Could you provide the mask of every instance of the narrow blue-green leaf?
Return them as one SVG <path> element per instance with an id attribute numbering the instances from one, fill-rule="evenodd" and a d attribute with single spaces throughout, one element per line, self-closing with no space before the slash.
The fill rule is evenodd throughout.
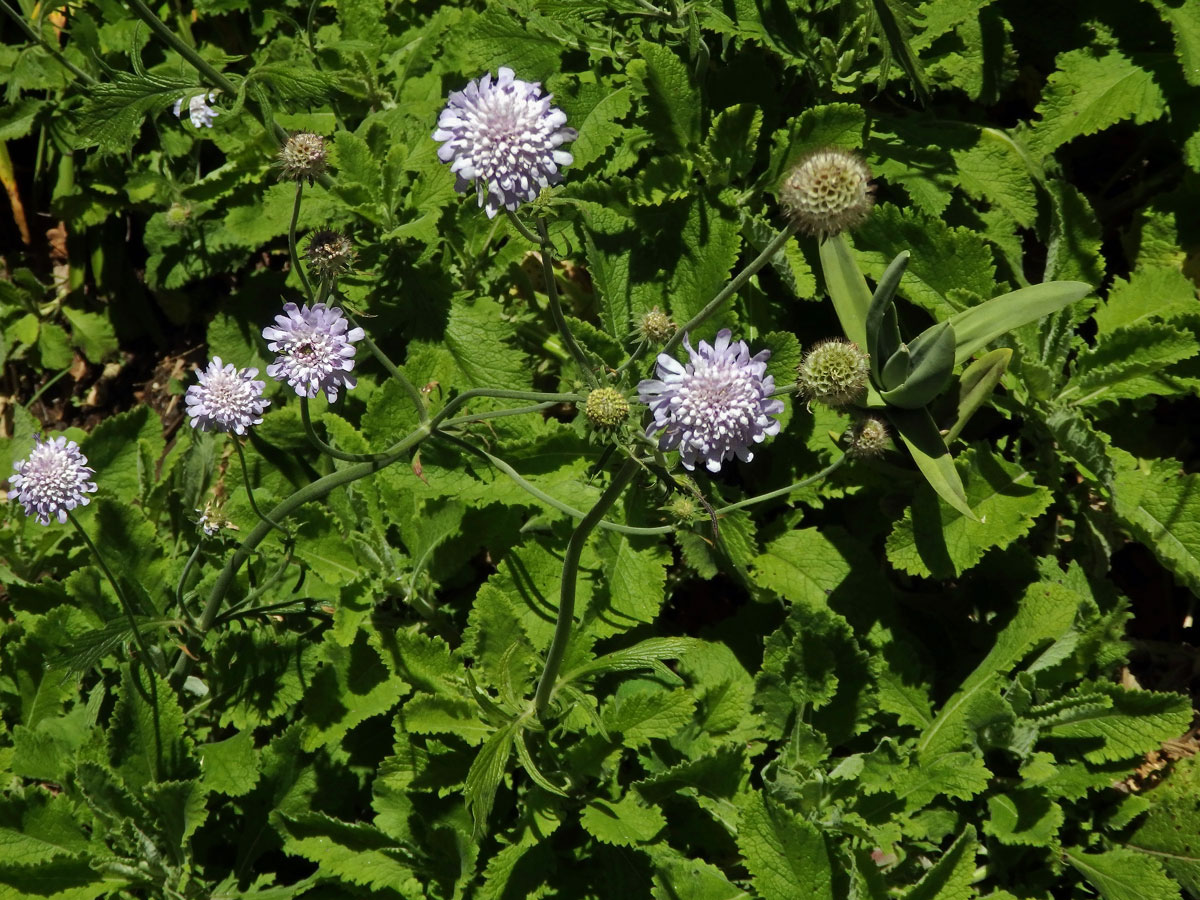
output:
<path id="1" fill-rule="evenodd" d="M 1010 331 L 1071 305 L 1091 293 L 1092 286 L 1082 282 L 1070 281 L 1058 281 L 1035 285 L 1005 294 L 952 316 L 949 321 L 953 325 L 957 339 L 955 364 L 960 365 L 993 340 Z"/>
<path id="2" fill-rule="evenodd" d="M 961 478 L 936 424 L 925 409 L 907 410 L 893 407 L 889 412 L 891 420 L 918 467 L 932 488 L 955 509 L 972 520 L 977 519 L 967 501 Z"/>
<path id="3" fill-rule="evenodd" d="M 827 288 L 846 337 L 863 348 L 868 347 L 866 335 L 866 321 L 873 297 L 857 264 L 844 234 L 839 234 L 821 241 L 819 251 Z"/>

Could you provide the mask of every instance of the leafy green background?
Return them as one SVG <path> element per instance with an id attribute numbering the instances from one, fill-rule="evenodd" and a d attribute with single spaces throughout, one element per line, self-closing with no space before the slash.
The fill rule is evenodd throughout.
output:
<path id="1" fill-rule="evenodd" d="M 293 547 L 271 536 L 239 575 L 231 596 L 251 605 L 225 613 L 182 692 L 136 664 L 115 596 L 73 531 L 34 524 L 11 502 L 0 520 L 1 897 L 137 897 L 651 897 L 662 900 L 1169 898 L 1200 895 L 1200 814 L 1194 798 L 1195 597 L 1200 593 L 1200 494 L 1196 490 L 1200 224 L 1200 1 L 1067 3 L 859 0 L 840 2 L 509 0 L 452 4 L 374 0 L 160 3 L 151 11 L 231 81 L 214 128 L 199 130 L 170 114 L 175 99 L 214 87 L 120 2 L 89 0 L 57 13 L 22 0 L 18 11 L 60 58 L 2 17 L 0 171 L 25 210 L 1 223 L 2 472 L 47 428 L 81 442 L 101 489 L 78 518 L 139 599 L 142 627 L 172 659 L 180 642 L 175 587 L 198 540 L 195 511 L 216 502 L 237 529 L 203 545 L 182 603 L 195 612 L 239 538 L 256 524 L 227 443 L 182 422 L 182 392 L 208 356 L 265 369 L 261 327 L 302 288 L 286 252 L 294 187 L 278 180 L 276 130 L 309 129 L 330 138 L 330 178 L 305 190 L 299 229 L 345 228 L 357 246 L 357 271 L 339 285 L 382 346 L 437 407 L 468 388 L 576 389 L 528 242 L 457 193 L 430 137 L 447 92 L 502 64 L 546 85 L 579 133 L 564 183 L 539 199 L 561 259 L 556 273 L 579 339 L 615 368 L 641 315 L 657 306 L 684 322 L 769 241 L 780 221 L 774 186 L 799 155 L 827 144 L 861 151 L 876 174 L 878 208 L 851 241 L 872 280 L 903 249 L 913 256 L 898 293 L 907 334 L 1012 289 L 1059 278 L 1094 284 L 1094 296 L 1004 339 L 1015 355 L 996 395 L 956 442 L 957 464 L 979 523 L 941 503 L 898 449 L 794 495 L 650 538 L 599 532 L 585 548 L 561 713 L 544 732 L 515 727 L 548 647 L 570 521 L 479 459 L 442 444 L 300 509 Z M 787 384 L 804 348 L 838 333 L 812 239 L 795 238 L 710 322 L 773 352 L 772 374 Z M 571 410 L 473 424 L 469 435 L 543 491 L 579 509 L 598 499 L 601 452 Z M 748 463 L 694 482 L 714 506 L 783 487 L 828 465 L 846 418 L 789 400 L 784 429 Z M 271 409 L 247 448 L 257 500 L 266 507 L 341 464 L 307 449 L 295 401 L 272 384 Z M 327 440 L 350 452 L 385 447 L 414 424 L 405 395 L 361 352 L 359 386 L 332 408 L 313 403 Z M 612 516 L 631 525 L 668 525 L 664 483 L 647 474 Z M 933 412 L 944 428 L 954 421 L 954 389 Z"/>

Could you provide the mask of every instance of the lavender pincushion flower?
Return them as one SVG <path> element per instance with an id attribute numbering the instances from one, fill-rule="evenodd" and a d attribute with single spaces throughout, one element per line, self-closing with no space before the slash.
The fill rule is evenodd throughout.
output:
<path id="1" fill-rule="evenodd" d="M 322 389 L 331 403 L 336 401 L 339 388 L 353 389 L 357 380 L 349 374 L 354 369 L 355 343 L 366 336 L 361 327 L 352 328 L 339 307 L 328 308 L 325 304 L 299 307 L 289 302 L 283 307 L 283 314 L 275 317 L 276 325 L 264 328 L 262 335 L 267 341 L 270 350 L 279 354 L 274 362 L 267 367 L 267 375 L 288 383 L 301 397 L 314 398 Z"/>
<path id="2" fill-rule="evenodd" d="M 16 472 L 9 480 L 18 500 L 22 504 L 27 515 L 35 515 L 39 524 L 48 525 L 52 515 L 61 523 L 66 523 L 68 512 L 78 506 L 87 506 L 91 499 L 85 495 L 97 491 L 97 485 L 89 479 L 96 473 L 87 466 L 87 459 L 80 451 L 78 444 L 61 436 L 46 441 L 39 434 L 35 439 L 35 447 L 27 458 L 13 464 Z"/>
<path id="3" fill-rule="evenodd" d="M 731 330 L 725 329 L 718 333 L 712 346 L 703 340 L 695 350 L 686 338 L 683 343 L 691 359 L 685 366 L 666 353 L 657 356 L 657 379 L 642 380 L 638 386 L 639 399 L 648 405 L 655 418 L 646 431 L 647 436 L 664 429 L 659 445 L 664 450 L 679 449 L 684 467 L 692 471 L 698 461 L 703 461 L 709 471 L 718 473 L 723 462 L 735 456 L 746 463 L 753 459 L 752 445 L 780 432 L 780 424 L 774 417 L 785 409 L 781 400 L 769 398 L 774 389 L 774 378 L 765 374 L 769 350 L 763 350 L 751 357 L 745 341 L 731 342 Z"/>
<path id="4" fill-rule="evenodd" d="M 258 373 L 257 368 L 237 369 L 233 364 L 223 364 L 220 357 L 213 357 L 207 368 L 197 372 L 198 383 L 189 387 L 185 393 L 186 413 L 190 418 L 192 427 L 205 431 L 218 431 L 242 434 L 251 426 L 261 424 L 263 412 L 270 402 L 262 397 L 266 382 L 253 379 Z"/>
<path id="5" fill-rule="evenodd" d="M 455 190 L 466 193 L 475 179 L 479 206 L 484 206 L 490 219 L 503 208 L 514 212 L 522 202 L 535 200 L 541 188 L 562 181 L 558 168 L 573 163 L 573 155 L 559 148 L 564 142 L 576 140 L 578 132 L 565 126 L 566 114 L 549 104 L 553 95 L 542 95 L 540 83 L 515 79 L 511 68 L 500 67 L 494 82 L 490 73 L 468 83 L 462 91 L 451 92 L 432 138 L 443 143 L 437 152 L 440 160 L 451 164 L 451 170 L 457 177 Z"/>

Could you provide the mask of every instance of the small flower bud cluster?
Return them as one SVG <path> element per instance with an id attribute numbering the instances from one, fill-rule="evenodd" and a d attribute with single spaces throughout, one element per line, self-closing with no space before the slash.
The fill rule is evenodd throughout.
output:
<path id="1" fill-rule="evenodd" d="M 838 339 L 832 339 L 816 345 L 805 357 L 798 369 L 798 384 L 804 396 L 835 408 L 842 407 L 857 401 L 865 391 L 869 375 L 869 357 L 854 342 Z"/>
<path id="2" fill-rule="evenodd" d="M 324 138 L 314 133 L 301 132 L 290 136 L 278 154 L 278 162 L 284 178 L 297 181 L 307 180 L 310 185 L 327 170 L 327 152 Z"/>
<path id="3" fill-rule="evenodd" d="M 613 429 L 625 422 L 629 416 L 629 402 L 619 390 L 609 387 L 602 387 L 590 392 L 586 400 L 585 414 L 590 424 L 597 429 Z"/>
<path id="4" fill-rule="evenodd" d="M 164 216 L 167 226 L 174 229 L 180 229 L 185 227 L 189 224 L 192 214 L 192 210 L 189 205 L 177 202 L 173 204 L 165 211 Z"/>
<path id="5" fill-rule="evenodd" d="M 786 214 L 805 233 L 821 237 L 835 235 L 860 225 L 868 218 L 873 205 L 873 188 L 870 169 L 856 154 L 836 147 L 814 151 L 800 160 L 789 172 L 779 188 L 779 200 Z"/>

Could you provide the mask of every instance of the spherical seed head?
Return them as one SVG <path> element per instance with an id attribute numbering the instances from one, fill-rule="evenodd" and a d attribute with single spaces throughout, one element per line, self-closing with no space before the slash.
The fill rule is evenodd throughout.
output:
<path id="1" fill-rule="evenodd" d="M 267 375 L 289 384 L 299 396 L 313 398 L 323 390 L 331 403 L 336 400 L 340 388 L 353 389 L 357 380 L 349 373 L 354 369 L 355 343 L 366 336 L 361 327 L 351 328 L 341 309 L 320 304 L 299 306 L 289 302 L 283 308 L 283 314 L 275 316 L 276 325 L 264 328 L 262 335 L 268 342 L 268 349 L 278 354 L 274 362 L 267 367 Z"/>
<path id="2" fill-rule="evenodd" d="M 849 433 L 849 444 L 848 453 L 852 456 L 859 458 L 866 458 L 879 456 L 888 448 L 890 441 L 889 431 L 885 423 L 881 419 L 872 416 L 861 419 L 852 426 Z"/>
<path id="3" fill-rule="evenodd" d="M 35 439 L 35 446 L 28 457 L 13 464 L 16 472 L 9 480 L 11 488 L 27 515 L 34 515 L 39 524 L 48 525 L 52 516 L 60 523 L 66 522 L 68 512 L 78 506 L 87 505 L 91 500 L 86 495 L 97 490 L 97 485 L 91 481 L 94 471 L 87 466 L 87 460 L 74 441 L 68 441 L 61 436 L 45 441 L 39 434 Z"/>
<path id="4" fill-rule="evenodd" d="M 812 152 L 800 160 L 789 172 L 779 188 L 779 199 L 787 215 L 807 234 L 824 237 L 834 235 L 862 224 L 869 216 L 873 203 L 872 172 L 857 154 L 837 148 L 827 148 Z"/>
<path id="5" fill-rule="evenodd" d="M 656 378 L 638 383 L 638 400 L 649 405 L 654 418 L 645 431 L 648 437 L 662 430 L 659 447 L 664 450 L 679 450 L 684 467 L 694 471 L 697 462 L 702 462 L 710 472 L 718 472 L 723 462 L 735 456 L 745 463 L 753 460 L 752 446 L 779 432 L 781 424 L 774 418 L 785 409 L 781 400 L 771 398 L 775 386 L 773 377 L 765 375 L 769 349 L 751 356 L 745 341 L 732 342 L 730 329 L 720 330 L 712 346 L 702 340 L 695 350 L 685 336 L 684 346 L 691 360 L 683 365 L 666 353 L 658 355 Z"/>
<path id="6" fill-rule="evenodd" d="M 263 412 L 270 402 L 262 397 L 266 382 L 254 379 L 258 372 L 256 368 L 238 369 L 231 364 L 223 364 L 220 357 L 214 357 L 206 369 L 197 373 L 198 383 L 189 387 L 185 395 L 186 413 L 190 418 L 192 427 L 205 431 L 231 432 L 244 435 L 248 428 L 261 423 Z"/>
<path id="7" fill-rule="evenodd" d="M 278 154 L 278 163 L 281 168 L 283 177 L 298 181 L 307 180 L 310 185 L 327 170 L 327 155 L 324 137 L 313 133 L 301 132 L 290 136 Z"/>
<path id="8" fill-rule="evenodd" d="M 178 203 L 173 203 L 166 211 L 164 215 L 166 223 L 169 227 L 176 229 L 185 227 L 190 221 L 192 210 L 189 205 Z"/>
<path id="9" fill-rule="evenodd" d="M 515 211 L 521 203 L 534 200 L 544 186 L 561 182 L 560 167 L 573 163 L 572 154 L 559 148 L 563 143 L 575 140 L 578 132 L 565 126 L 566 114 L 549 104 L 553 95 L 543 95 L 540 84 L 515 79 L 513 69 L 501 67 L 494 82 L 490 73 L 468 83 L 462 91 L 451 92 L 432 138 L 443 145 L 437 151 L 440 161 L 451 164 L 451 172 L 457 176 L 455 190 L 468 193 L 474 180 L 479 206 L 484 207 L 490 219 L 502 209 Z"/>
<path id="10" fill-rule="evenodd" d="M 855 343 L 838 338 L 817 344 L 806 356 L 798 368 L 798 383 L 806 397 L 836 408 L 845 406 L 859 399 L 865 390 L 869 376 L 869 357 Z"/>
<path id="11" fill-rule="evenodd" d="M 675 325 L 667 314 L 655 307 L 643 316 L 639 325 L 639 332 L 642 338 L 650 343 L 659 344 L 665 343 L 675 333 Z"/>
<path id="12" fill-rule="evenodd" d="M 350 271 L 355 258 L 355 251 L 349 238 L 340 232 L 329 230 L 319 230 L 310 235 L 304 254 L 313 275 L 322 280 L 331 280 Z"/>
<path id="13" fill-rule="evenodd" d="M 608 429 L 617 427 L 628 419 L 630 406 L 628 402 L 621 392 L 614 388 L 605 387 L 592 390 L 587 397 L 585 408 L 585 414 L 590 424 L 595 428 Z"/>

